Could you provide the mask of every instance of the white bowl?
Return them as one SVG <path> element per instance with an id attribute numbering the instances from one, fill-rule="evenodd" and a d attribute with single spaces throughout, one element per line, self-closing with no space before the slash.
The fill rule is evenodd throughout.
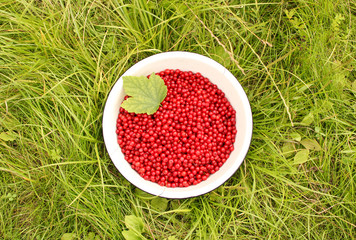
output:
<path id="1" fill-rule="evenodd" d="M 151 56 L 137 63 L 127 70 L 114 85 L 107 99 L 103 115 L 103 131 L 104 141 L 108 152 L 115 166 L 126 179 L 137 187 L 144 191 L 157 196 L 168 198 L 189 198 L 207 193 L 215 189 L 221 185 L 232 176 L 242 163 L 248 151 L 251 141 L 253 124 L 250 105 L 247 97 L 243 89 L 236 78 L 223 66 L 210 58 L 198 54 L 187 52 L 167 52 Z M 125 159 L 120 147 L 117 142 L 116 127 L 116 122 L 119 112 L 120 107 L 125 95 L 122 78 L 124 76 L 135 76 L 148 75 L 153 72 L 157 73 L 166 69 L 178 69 L 185 71 L 199 72 L 222 90 L 236 112 L 236 126 L 237 132 L 234 146 L 234 150 L 221 168 L 215 173 L 209 176 L 208 179 L 198 184 L 187 187 L 177 188 L 170 188 L 158 185 L 158 184 L 144 179 L 135 171 Z"/>

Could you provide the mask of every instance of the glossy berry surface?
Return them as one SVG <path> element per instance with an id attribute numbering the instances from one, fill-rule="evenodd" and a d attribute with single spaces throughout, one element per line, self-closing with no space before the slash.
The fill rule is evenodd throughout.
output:
<path id="1" fill-rule="evenodd" d="M 157 183 L 162 186 L 173 187 L 186 187 L 200 183 L 216 172 L 225 163 L 233 149 L 236 133 L 236 113 L 222 91 L 214 84 L 199 73 L 185 72 L 178 70 L 167 69 L 157 74 L 163 79 L 168 89 L 168 93 L 158 110 L 153 115 L 129 113 L 121 107 L 117 120 L 117 141 L 121 148 L 125 158 L 134 170 L 138 172 L 144 179 Z"/>

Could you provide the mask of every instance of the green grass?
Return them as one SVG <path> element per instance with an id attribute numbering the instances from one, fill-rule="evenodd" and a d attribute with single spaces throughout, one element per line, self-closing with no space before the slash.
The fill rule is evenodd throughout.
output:
<path id="1" fill-rule="evenodd" d="M 123 239 L 122 232 L 128 229 L 125 223 L 125 216 L 135 215 L 144 221 L 144 231 L 141 236 L 149 239 L 248 239 L 356 239 L 356 125 L 355 41 L 356 37 L 355 18 L 356 6 L 354 0 L 301 0 L 295 1 L 277 0 L 185 1 L 171 0 L 153 1 L 137 0 L 57 1 L 47 0 L 17 1 L 1 0 L 0 6 L 0 239 L 72 239 L 75 234 L 78 239 Z M 248 95 L 253 112 L 254 124 L 253 140 L 245 162 L 232 178 L 213 192 L 199 197 L 182 200 L 158 200 L 138 190 L 127 182 L 114 167 L 105 149 L 102 136 L 101 120 L 105 100 L 111 88 L 120 75 L 137 61 L 156 53 L 175 50 L 189 51 L 202 54 L 219 61 L 237 77 Z M 316 140 L 311 146 L 305 143 L 304 139 Z M 309 153 L 307 158 L 300 157 L 300 152 Z"/>

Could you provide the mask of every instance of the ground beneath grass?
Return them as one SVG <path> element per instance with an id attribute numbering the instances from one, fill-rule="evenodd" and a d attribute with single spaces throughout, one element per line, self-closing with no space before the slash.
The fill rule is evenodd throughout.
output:
<path id="1" fill-rule="evenodd" d="M 49 0 L 15 1 L 1 0 L 0 6 L 0 239 L 142 239 L 354 239 L 356 235 L 356 141 L 355 22 L 356 8 L 354 0 L 332 0 L 298 1 L 276 0 L 187 1 L 169 0 L 155 1 L 137 0 L 55 1 Z M 120 75 L 139 60 L 157 53 L 174 50 L 189 51 L 202 54 L 218 61 L 231 71 L 239 80 L 249 97 L 254 117 L 254 131 L 250 150 L 242 166 L 230 180 L 209 194 L 185 200 L 167 200 L 143 193 L 125 180 L 115 168 L 107 153 L 103 142 L 101 121 L 105 100 L 111 88 Z"/>

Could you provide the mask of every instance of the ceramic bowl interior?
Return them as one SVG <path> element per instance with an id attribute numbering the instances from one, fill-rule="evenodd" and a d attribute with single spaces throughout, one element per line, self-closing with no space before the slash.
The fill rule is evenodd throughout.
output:
<path id="1" fill-rule="evenodd" d="M 223 66 L 210 58 L 198 54 L 187 52 L 167 52 L 151 56 L 137 63 L 127 70 L 114 85 L 107 99 L 103 116 L 103 134 L 106 147 L 110 157 L 118 170 L 127 180 L 142 190 L 154 195 L 169 198 L 188 198 L 208 193 L 221 185 L 232 176 L 242 163 L 248 151 L 251 141 L 253 124 L 250 105 L 247 97 L 243 89 L 237 79 Z M 116 121 L 119 113 L 119 109 L 125 95 L 123 88 L 122 76 L 135 76 L 148 75 L 154 72 L 159 72 L 166 69 L 178 69 L 185 71 L 199 72 L 222 90 L 236 112 L 236 124 L 237 132 L 233 150 L 228 159 L 220 169 L 206 180 L 196 185 L 182 188 L 168 188 L 143 179 L 130 165 L 125 159 L 117 142 L 116 127 Z"/>

